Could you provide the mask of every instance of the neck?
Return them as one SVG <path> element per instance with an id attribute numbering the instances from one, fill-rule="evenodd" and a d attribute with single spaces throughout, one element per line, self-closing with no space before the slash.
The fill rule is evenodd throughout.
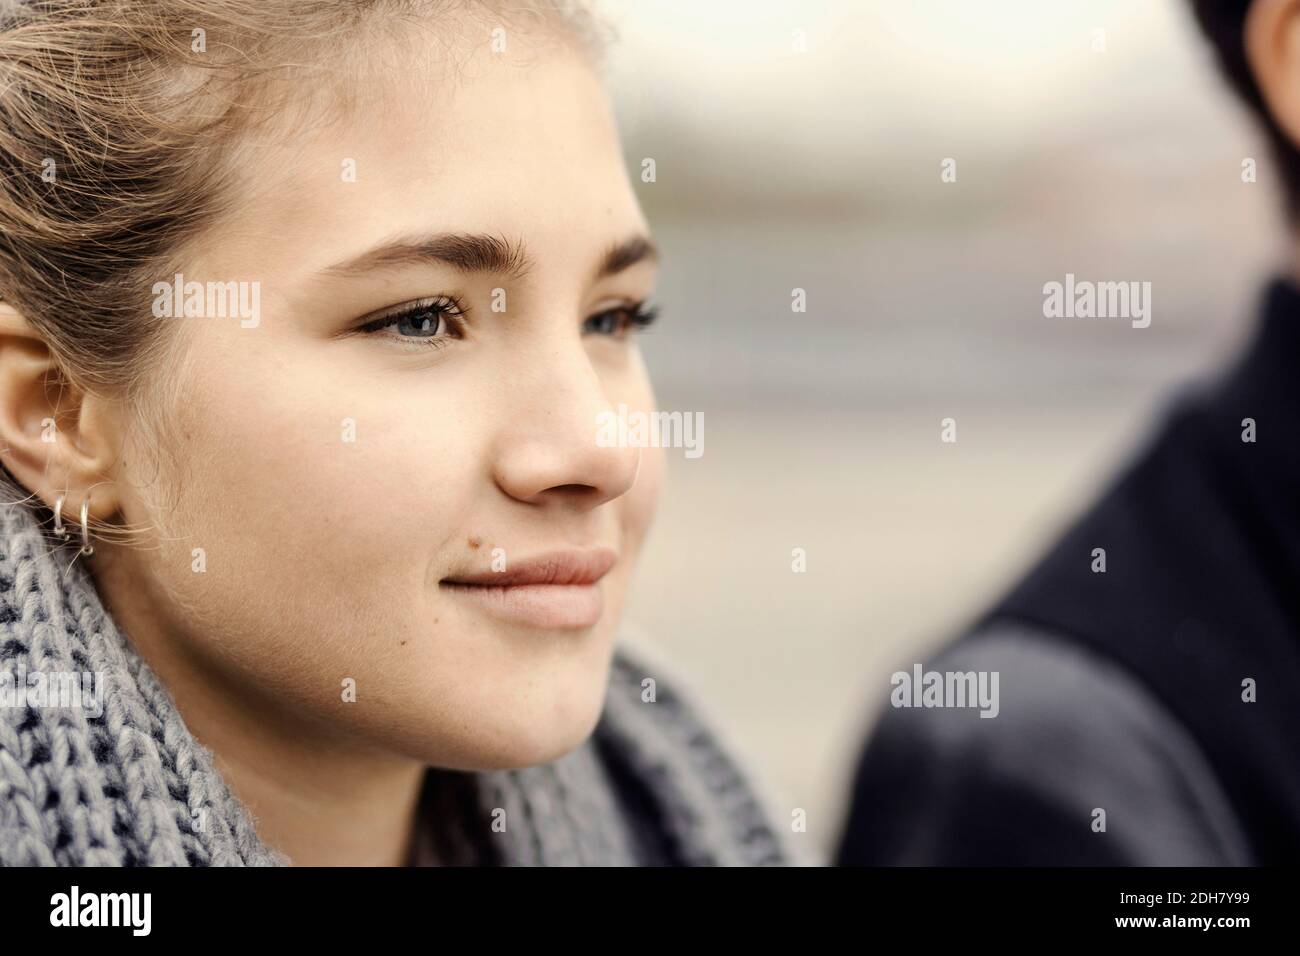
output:
<path id="1" fill-rule="evenodd" d="M 419 794 L 425 768 L 413 761 L 364 761 L 354 754 L 343 754 L 319 747 L 306 747 L 301 739 L 281 748 L 264 739 L 254 747 L 248 747 L 249 734 L 222 720 L 212 721 L 207 743 L 203 734 L 210 724 L 205 718 L 199 728 L 191 724 L 192 733 L 215 752 L 217 765 L 233 791 L 252 813 L 261 840 L 288 856 L 296 866 L 403 866 L 409 861 L 414 833 Z"/>
<path id="2" fill-rule="evenodd" d="M 106 548 L 96 548 L 94 571 L 97 587 L 114 620 L 169 691 L 191 734 L 214 754 L 215 763 L 236 797 L 249 809 L 262 842 L 286 855 L 295 866 L 402 866 L 410 859 L 421 787 L 426 769 L 421 763 L 306 720 L 295 701 L 249 690 L 250 681 L 235 679 L 185 652 L 186 641 L 177 638 L 153 611 L 141 589 L 128 580 L 130 563 Z"/>

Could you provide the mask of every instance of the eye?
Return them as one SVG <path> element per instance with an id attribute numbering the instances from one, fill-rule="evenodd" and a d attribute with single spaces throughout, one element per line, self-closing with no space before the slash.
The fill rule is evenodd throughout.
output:
<path id="1" fill-rule="evenodd" d="M 639 330 L 649 327 L 659 316 L 659 308 L 647 306 L 645 301 L 622 305 L 593 315 L 585 320 L 582 328 L 583 334 L 595 334 L 621 338 L 631 331 Z"/>
<path id="2" fill-rule="evenodd" d="M 357 327 L 357 332 L 368 334 L 384 332 L 386 338 L 395 338 L 414 347 L 438 347 L 445 344 L 446 339 L 460 337 L 460 327 L 457 320 L 463 317 L 463 312 L 455 299 L 447 296 L 438 296 L 399 307 L 372 319 Z"/>

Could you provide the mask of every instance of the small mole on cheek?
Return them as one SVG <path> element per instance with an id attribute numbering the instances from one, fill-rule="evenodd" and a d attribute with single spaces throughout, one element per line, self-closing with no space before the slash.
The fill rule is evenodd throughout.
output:
<path id="1" fill-rule="evenodd" d="M 470 536 L 468 539 L 468 544 L 470 548 L 476 550 L 480 548 L 482 543 L 481 539 L 475 536 Z"/>

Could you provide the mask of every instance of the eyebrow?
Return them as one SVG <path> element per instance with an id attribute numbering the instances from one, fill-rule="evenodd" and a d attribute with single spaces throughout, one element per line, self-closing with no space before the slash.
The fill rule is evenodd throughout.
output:
<path id="1" fill-rule="evenodd" d="M 374 270 L 406 265 L 442 263 L 467 273 L 500 273 L 518 279 L 527 274 L 535 264 L 521 240 L 486 234 L 438 233 L 422 236 L 402 237 L 379 245 L 350 259 L 322 268 L 319 273 L 331 276 L 352 277 Z M 619 273 L 643 261 L 659 261 L 659 252 L 654 243 L 645 235 L 637 235 L 608 245 L 593 278 L 598 279 Z"/>

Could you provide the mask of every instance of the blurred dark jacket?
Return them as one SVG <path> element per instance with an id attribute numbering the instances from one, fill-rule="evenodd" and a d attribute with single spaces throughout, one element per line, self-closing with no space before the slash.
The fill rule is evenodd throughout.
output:
<path id="1" fill-rule="evenodd" d="M 1268 287 L 1251 345 L 1224 377 L 1182 396 L 1129 467 L 1030 573 L 967 633 L 925 664 L 928 672 L 998 672 L 999 707 L 993 720 L 970 708 L 886 706 L 860 756 L 835 860 L 842 865 L 1238 865 L 1300 862 L 1300 289 L 1281 278 Z"/>

